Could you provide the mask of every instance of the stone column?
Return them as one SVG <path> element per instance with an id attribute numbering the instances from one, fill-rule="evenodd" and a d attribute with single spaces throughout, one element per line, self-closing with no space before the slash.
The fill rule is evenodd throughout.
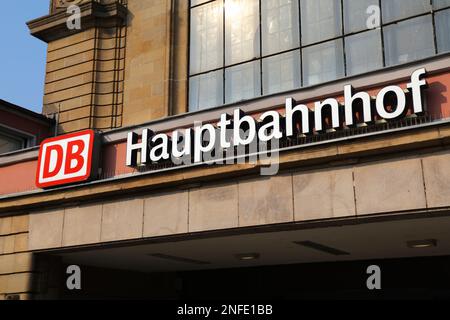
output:
<path id="1" fill-rule="evenodd" d="M 66 133 L 91 128 L 103 131 L 124 126 L 137 125 L 187 111 L 188 27 L 189 15 L 188 0 L 53 0 L 50 15 L 28 22 L 32 35 L 48 43 L 48 52 L 43 113 L 49 115 L 57 115 L 59 133 Z M 67 9 L 71 5 L 77 5 L 81 11 L 81 30 L 70 30 L 67 26 L 67 20 L 70 16 Z"/>
<path id="2" fill-rule="evenodd" d="M 28 227 L 29 215 L 21 215 L 19 216 L 8 216 L 0 217 L 0 300 L 8 299 L 15 300 L 26 300 L 30 299 L 33 292 L 33 284 L 35 268 L 33 262 L 33 254 L 29 251 L 28 242 L 29 231 Z"/>
<path id="3" fill-rule="evenodd" d="M 47 66 L 46 71 L 43 113 L 48 115 L 55 114 L 58 122 L 58 133 L 65 133 L 87 129 L 106 130 L 122 126 L 123 90 L 125 59 L 127 0 L 53 0 L 51 7 L 51 11 L 49 15 L 39 18 L 28 23 L 32 35 L 48 43 Z M 67 20 L 77 12 L 66 10 L 71 5 L 77 5 L 81 16 L 80 29 L 72 29 L 68 27 Z"/>

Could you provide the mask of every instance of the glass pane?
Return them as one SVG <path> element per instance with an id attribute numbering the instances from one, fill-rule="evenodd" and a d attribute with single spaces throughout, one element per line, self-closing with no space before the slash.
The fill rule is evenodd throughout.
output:
<path id="1" fill-rule="evenodd" d="M 373 12 L 367 13 L 369 7 L 376 5 L 375 6 L 379 7 L 379 0 L 344 0 L 344 23 L 345 33 L 349 33 L 361 31 L 368 29 L 367 24 L 369 18 L 371 13 Z"/>
<path id="2" fill-rule="evenodd" d="M 218 68 L 223 65 L 223 18 L 222 1 L 215 1 L 192 9 L 191 21 L 190 56 L 190 73 L 194 74 Z"/>
<path id="3" fill-rule="evenodd" d="M 0 154 L 5 153 L 6 153 L 22 149 L 23 144 L 21 140 L 19 139 L 15 139 L 11 137 L 0 134 Z"/>
<path id="4" fill-rule="evenodd" d="M 342 34 L 341 19 L 341 0 L 302 0 L 301 5 L 302 40 L 302 44 L 306 45 L 332 38 L 336 37 Z"/>
<path id="5" fill-rule="evenodd" d="M 436 9 L 441 9 L 446 7 L 450 7 L 450 0 L 433 0 L 433 7 Z"/>
<path id="6" fill-rule="evenodd" d="M 303 49 L 303 77 L 305 86 L 331 81 L 344 76 L 343 49 L 343 44 L 341 39 L 339 39 Z"/>
<path id="7" fill-rule="evenodd" d="M 269 0 L 261 2 L 262 6 L 262 33 L 263 55 L 268 55 L 299 47 L 299 15 L 298 0 Z"/>
<path id="8" fill-rule="evenodd" d="M 386 57 L 386 64 L 389 66 L 401 64 L 435 55 L 432 19 L 431 15 L 427 15 L 388 26 L 384 30 Z"/>
<path id="9" fill-rule="evenodd" d="M 437 43 L 439 53 L 443 52 L 450 51 L 450 10 L 443 10 L 445 11 L 437 12 L 436 15 L 436 23 Z"/>
<path id="10" fill-rule="evenodd" d="M 432 11 L 431 10 L 430 0 L 382 0 L 383 23 L 386 23 L 405 18 L 413 16 L 419 14 Z"/>
<path id="11" fill-rule="evenodd" d="M 257 61 L 240 65 L 226 69 L 225 73 L 226 85 L 226 92 L 225 99 L 226 103 L 231 103 L 247 99 L 250 99 L 261 95 L 260 63 L 261 62 Z"/>
<path id="12" fill-rule="evenodd" d="M 218 106 L 223 104 L 223 71 L 218 71 L 193 77 L 190 79 L 189 90 L 190 91 L 189 98 L 189 110 L 192 111 Z"/>
<path id="13" fill-rule="evenodd" d="M 208 0 L 191 0 L 191 7 L 202 4 L 203 3 L 210 1 Z"/>
<path id="14" fill-rule="evenodd" d="M 263 88 L 264 94 L 269 94 L 292 90 L 301 86 L 300 67 L 300 50 L 295 51 L 263 59 Z"/>
<path id="15" fill-rule="evenodd" d="M 347 37 L 345 40 L 346 55 L 347 61 L 347 75 L 354 75 L 382 68 L 383 66 L 382 48 L 381 39 L 381 31 L 378 29 Z"/>
<path id="16" fill-rule="evenodd" d="M 225 32 L 226 44 L 226 65 L 242 62 L 260 56 L 259 13 L 259 0 L 226 0 L 225 12 L 226 16 L 226 28 Z"/>

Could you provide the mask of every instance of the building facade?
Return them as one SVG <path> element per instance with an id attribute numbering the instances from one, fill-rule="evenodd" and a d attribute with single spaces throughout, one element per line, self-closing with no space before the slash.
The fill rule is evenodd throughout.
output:
<path id="1" fill-rule="evenodd" d="M 39 114 L 35 113 L 3 100 L 0 100 L 0 153 L 3 154 L 9 153 L 23 149 L 37 146 L 45 139 L 54 135 L 54 120 Z"/>
<path id="2" fill-rule="evenodd" d="M 450 248 L 450 90 L 450 0 L 270 0 L 77 0 L 52 0 L 49 15 L 28 22 L 30 33 L 48 44 L 43 112 L 52 130 L 44 136 L 64 137 L 93 130 L 97 143 L 92 152 L 97 160 L 82 181 L 41 186 L 39 182 L 43 146 L 22 145 L 8 149 L 0 157 L 0 299 L 95 298 L 219 298 L 242 297 L 279 298 L 366 297 L 366 266 L 379 264 L 388 275 L 383 292 L 388 296 L 435 297 L 450 296 L 449 260 Z M 139 146 L 147 133 L 164 141 L 174 140 L 174 131 L 191 130 L 195 148 L 208 151 L 202 133 L 221 128 L 235 129 L 243 121 L 249 128 L 256 127 L 260 138 L 280 131 L 269 160 L 260 157 L 250 162 L 248 149 L 240 159 L 231 146 L 233 163 L 222 165 L 194 161 L 188 164 L 175 164 L 156 150 L 157 140 Z M 67 266 L 78 265 L 82 271 L 82 290 L 69 290 L 66 286 Z M 277 169 L 273 175 L 261 174 L 275 156 Z M 405 278 L 423 279 L 410 284 L 391 273 L 402 269 Z M 170 149 L 180 141 L 166 144 Z"/>

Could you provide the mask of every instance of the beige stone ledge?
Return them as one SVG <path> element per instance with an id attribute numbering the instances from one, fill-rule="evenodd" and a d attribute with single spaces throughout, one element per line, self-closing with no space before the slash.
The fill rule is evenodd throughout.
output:
<path id="1" fill-rule="evenodd" d="M 245 181 L 239 183 L 239 226 L 243 227 L 272 224 L 294 222 L 293 213 L 293 203 L 292 180 L 292 174 L 269 177 L 262 177 L 253 180 Z"/>
<path id="2" fill-rule="evenodd" d="M 153 237 L 177 234 L 188 233 L 189 191 L 180 191 L 178 192 L 152 195 L 144 199 L 144 228 L 143 237 Z"/>
<path id="3" fill-rule="evenodd" d="M 66 209 L 64 215 L 64 224 L 62 244 L 64 246 L 69 246 L 91 244 L 100 242 L 102 215 L 102 205 L 92 205 L 88 206 L 85 206 Z"/>
<path id="4" fill-rule="evenodd" d="M 62 243 L 62 237 L 64 214 L 64 210 L 58 210 L 52 211 L 30 214 L 30 216 L 29 250 L 37 250 L 45 248 L 52 248 L 61 247 Z"/>
<path id="5" fill-rule="evenodd" d="M 128 200 L 108 203 L 103 205 L 103 211 L 101 229 L 101 241 L 104 242 L 141 238 L 143 233 L 144 199 L 134 199 L 132 200 Z"/>
<path id="6" fill-rule="evenodd" d="M 211 186 L 193 189 L 189 193 L 189 232 L 198 232 L 206 230 L 216 230 L 234 228 L 238 227 L 238 188 L 237 183 L 230 183 L 228 184 Z"/>
<path id="7" fill-rule="evenodd" d="M 441 197 L 441 189 L 447 190 L 450 183 L 449 167 L 450 151 L 444 151 L 439 153 L 358 164 L 345 165 L 316 170 L 302 171 L 271 177 L 247 178 L 241 177 L 222 184 L 213 183 L 164 193 L 151 192 L 132 199 L 121 199 L 78 207 L 70 207 L 52 212 L 32 213 L 30 217 L 30 250 L 41 250 L 90 244 L 147 238 L 227 229 L 328 219 L 355 217 L 365 215 L 399 213 L 413 210 L 426 211 L 428 203 L 438 207 L 450 206 L 450 197 L 444 192 Z M 9 247 L 8 252 L 16 250 L 17 238 L 27 233 L 0 237 L 5 241 L 4 248 Z"/>
<path id="8" fill-rule="evenodd" d="M 425 186 L 427 199 L 427 203 L 429 207 L 443 207 L 450 206 L 450 154 L 438 154 L 430 157 L 426 157 L 422 160 L 424 173 Z"/>
<path id="9" fill-rule="evenodd" d="M 383 162 L 367 164 L 355 167 L 354 173 L 357 213 L 359 215 L 401 211 L 427 208 L 423 176 L 420 157 L 415 159 L 393 160 Z"/>
<path id="10" fill-rule="evenodd" d="M 325 219 L 335 218 L 356 216 L 355 200 L 353 182 L 353 167 L 348 168 L 336 168 L 307 172 L 298 173 L 293 175 L 293 179 L 295 218 L 296 221 L 303 221 Z"/>

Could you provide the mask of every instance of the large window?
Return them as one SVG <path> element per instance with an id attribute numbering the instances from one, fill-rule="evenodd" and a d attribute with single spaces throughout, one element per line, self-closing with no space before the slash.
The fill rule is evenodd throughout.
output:
<path id="1" fill-rule="evenodd" d="M 190 0 L 190 53 L 189 110 L 194 111 L 314 85 L 395 65 L 406 63 L 450 51 L 450 0 Z"/>

